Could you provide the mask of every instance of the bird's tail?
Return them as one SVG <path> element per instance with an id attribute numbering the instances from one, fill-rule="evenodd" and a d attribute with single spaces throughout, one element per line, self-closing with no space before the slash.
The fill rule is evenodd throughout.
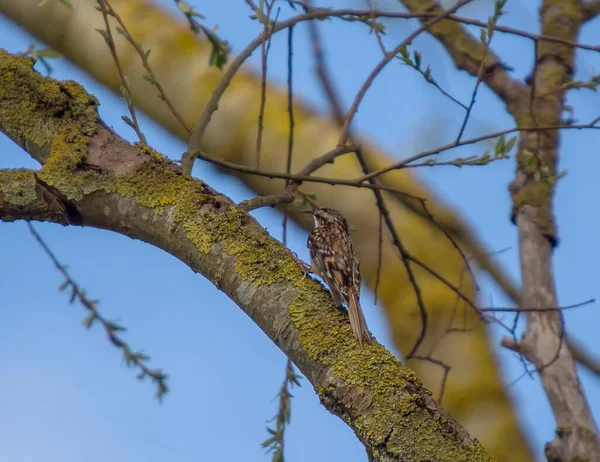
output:
<path id="1" fill-rule="evenodd" d="M 352 286 L 348 291 L 349 300 L 348 305 L 348 311 L 352 330 L 354 335 L 358 340 L 360 345 L 362 346 L 363 342 L 369 343 L 372 341 L 372 337 L 368 329 L 364 315 L 360 304 L 359 295 L 359 291 L 355 290 Z"/>

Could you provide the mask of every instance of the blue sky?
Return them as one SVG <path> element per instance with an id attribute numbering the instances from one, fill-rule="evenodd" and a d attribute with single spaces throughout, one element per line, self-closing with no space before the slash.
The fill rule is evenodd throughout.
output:
<path id="1" fill-rule="evenodd" d="M 0 390 L 0 441 L 5 459 L 36 462 L 162 460 L 269 460 L 259 443 L 266 438 L 266 421 L 275 411 L 286 358 L 235 305 L 206 280 L 169 255 L 145 243 L 105 231 L 38 224 L 37 229 L 91 297 L 100 299 L 99 308 L 107 318 L 120 320 L 128 329 L 126 341 L 152 356 L 151 364 L 169 373 L 171 391 L 161 406 L 154 401 L 152 385 L 138 382 L 98 327 L 87 332 L 81 325 L 85 312 L 56 289 L 63 280 L 22 223 L 0 224 L 0 288 L 3 300 L 0 316 Z M 598 296 L 598 211 L 589 202 L 596 194 L 600 132 L 563 132 L 560 167 L 568 173 L 559 183 L 555 206 L 561 241 L 554 258 L 560 304 L 566 305 Z M 356 117 L 356 128 L 392 153 L 402 157 L 453 140 L 462 119 L 462 110 L 444 98 L 412 70 L 393 63 L 377 80 Z M 513 159 L 473 169 L 435 168 L 417 173 L 475 226 L 491 250 L 511 247 L 497 258 L 517 281 L 519 277 L 516 230 L 509 220 L 510 200 L 507 187 L 515 172 Z M 322 408 L 310 386 L 306 382 L 294 393 L 292 421 L 286 440 L 288 461 L 366 461 L 364 450 L 349 428 Z M 335 22 L 321 24 L 329 60 L 347 105 L 378 58 L 375 37 L 367 34 L 365 27 Z M 540 454 L 544 443 L 552 438 L 555 423 L 538 380 L 526 378 L 509 388 L 530 437 Z M 240 0 L 199 3 L 198 8 L 238 52 L 259 30 L 248 18 L 248 7 Z M 420 37 L 415 43 L 441 86 L 465 103 L 470 96 L 475 80 L 454 70 L 444 51 L 429 37 Z M 65 60 L 53 62 L 55 78 L 78 80 L 101 100 L 100 115 L 123 136 L 134 141 L 134 133 L 119 120 L 126 111 L 121 101 Z M 327 107 L 313 74 L 305 27 L 296 28 L 295 94 L 319 109 Z M 466 136 L 473 136 L 514 126 L 500 102 L 482 86 Z M 596 340 L 600 316 L 596 303 L 565 313 L 568 331 L 599 357 L 600 345 Z M 493 48 L 515 68 L 514 75 L 523 79 L 531 70 L 532 43 L 499 33 L 493 39 Z M 509 2 L 501 23 L 536 32 L 538 2 Z M 238 201 L 252 195 L 242 184 L 201 164 L 194 171 L 214 187 Z M 177 155 L 185 149 L 183 144 L 142 115 L 141 124 L 150 144 L 167 155 Z M 587 91 L 571 92 L 568 100 L 581 124 L 599 115 L 600 95 Z M 12 52 L 23 51 L 34 39 L 0 16 L 0 46 Z M 1 167 L 38 166 L 5 137 L 0 137 Z M 285 33 L 273 41 L 269 65 L 271 79 L 285 81 Z M 600 54 L 579 51 L 576 78 L 586 80 L 600 71 Z M 363 297 L 367 318 L 377 338 L 390 345 L 381 312 Z M 581 377 L 595 415 L 600 416 L 600 379 L 582 371 Z M 508 384 L 522 374 L 522 364 L 512 353 L 498 349 Z M 504 305 L 509 302 L 483 274 L 482 303 Z M 254 214 L 279 239 L 280 216 L 269 209 Z M 388 43 L 398 43 L 416 24 L 400 21 L 389 27 Z M 305 232 L 291 227 L 289 246 L 306 259 Z M 585 26 L 580 42 L 600 44 L 600 18 Z M 489 2 L 479 2 L 466 12 L 485 19 L 493 9 Z M 487 145 L 462 150 L 459 155 L 481 153 Z M 250 62 L 256 68 L 260 62 L 258 53 Z M 342 5 L 341 1 L 329 0 L 327 6 Z M 383 6 L 395 6 L 396 2 L 382 1 Z"/>

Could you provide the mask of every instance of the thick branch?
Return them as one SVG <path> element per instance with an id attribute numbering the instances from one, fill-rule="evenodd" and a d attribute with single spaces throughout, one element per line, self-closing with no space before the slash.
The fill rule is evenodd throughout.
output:
<path id="1" fill-rule="evenodd" d="M 594 19 L 598 15 L 600 14 L 600 0 L 583 0 L 582 5 L 584 16 L 584 20 L 586 21 Z"/>
<path id="2" fill-rule="evenodd" d="M 554 184 L 557 178 L 559 131 L 529 132 L 522 136 L 519 147 L 516 177 L 511 186 L 513 202 L 513 217 L 518 228 L 522 282 L 522 306 L 526 308 L 557 307 L 558 303 L 552 264 L 552 249 L 558 240 L 553 208 Z M 551 445 L 553 457 L 560 453 L 560 460 L 579 460 L 600 461 L 600 445 L 597 428 L 578 376 L 573 358 L 567 346 L 564 321 L 560 312 L 530 312 L 526 313 L 527 325 L 523 339 L 515 345 L 504 344 L 520 352 L 535 365 L 557 422 L 557 438 Z M 570 45 L 542 42 L 536 48 L 536 63 L 531 81 L 531 98 L 522 102 L 520 126 L 535 127 L 560 123 L 565 101 L 565 85 L 572 80 L 574 61 L 574 50 Z M 542 34 L 550 32 L 567 40 L 575 40 L 585 17 L 577 0 L 561 2 L 545 1 L 541 8 Z"/>
<path id="3" fill-rule="evenodd" d="M 274 239 L 246 213 L 202 182 L 184 174 L 180 167 L 143 145 L 130 146 L 100 122 L 97 115 L 96 101 L 73 82 L 56 82 L 31 71 L 31 61 L 0 53 L 0 129 L 44 165 L 37 176 L 79 215 L 81 224 L 109 230 L 148 242 L 170 253 L 212 281 L 252 318 L 256 323 L 294 362 L 313 385 L 325 407 L 345 421 L 363 442 L 371 459 L 379 461 L 435 460 L 491 461 L 480 445 L 433 400 L 418 378 L 378 344 L 360 349 L 352 336 L 346 316 L 335 308 L 329 295 L 317 282 L 303 276 L 303 272 L 287 249 Z M 22 172 L 29 179 L 22 182 L 33 212 L 26 217 L 50 219 L 33 197 L 34 185 L 31 172 Z M 15 203 L 14 192 L 7 193 L 14 181 L 3 181 L 15 173 L 3 171 L 1 204 Z M 0 208 L 0 219 L 15 219 L 13 205 Z"/>

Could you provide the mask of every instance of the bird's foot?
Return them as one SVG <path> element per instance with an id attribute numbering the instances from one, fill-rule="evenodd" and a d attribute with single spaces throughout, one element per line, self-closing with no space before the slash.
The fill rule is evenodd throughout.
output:
<path id="1" fill-rule="evenodd" d="M 298 257 L 298 256 L 295 252 L 291 251 L 293 257 L 299 265 L 301 268 L 304 274 L 300 282 L 302 282 L 306 277 L 308 273 L 312 272 L 312 265 L 311 265 Z"/>

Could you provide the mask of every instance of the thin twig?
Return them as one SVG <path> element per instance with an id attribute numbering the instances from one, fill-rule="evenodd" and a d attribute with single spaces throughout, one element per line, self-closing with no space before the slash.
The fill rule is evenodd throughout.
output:
<path id="1" fill-rule="evenodd" d="M 270 178 L 284 179 L 299 183 L 308 182 L 329 184 L 333 186 L 347 186 L 352 187 L 386 191 L 404 195 L 416 200 L 427 200 L 424 198 L 412 195 L 393 187 L 379 184 L 361 183 L 351 180 L 347 180 L 335 178 L 313 176 L 310 174 L 289 174 L 281 172 L 270 171 L 266 171 L 242 165 L 211 157 L 201 151 L 196 151 L 194 157 L 234 171 Z M 258 197 L 252 200 L 242 201 L 239 205 L 249 210 L 260 207 L 278 205 L 283 198 L 288 196 L 288 192 L 285 192 L 270 196 Z M 358 148 L 355 146 L 348 146 L 343 149 L 343 153 L 355 152 Z M 327 154 L 335 153 L 335 157 L 339 156 L 341 151 L 337 148 Z M 255 204 L 263 204 L 251 207 L 250 203 Z M 293 196 L 289 201 L 293 200 Z"/>
<path id="2" fill-rule="evenodd" d="M 462 108 L 468 111 L 468 107 L 450 94 L 442 88 L 431 74 L 431 69 L 428 65 L 424 71 L 421 67 L 416 61 L 416 55 L 417 51 L 415 51 L 415 63 L 410 59 L 407 52 L 407 57 L 402 56 L 397 58 L 410 67 L 414 69 L 422 75 L 426 82 L 432 85 L 436 88 L 445 96 L 453 102 Z"/>
<path id="3" fill-rule="evenodd" d="M 440 391 L 437 400 L 437 402 L 441 404 L 444 394 L 448 376 L 452 367 L 440 360 L 435 359 L 428 356 L 413 355 L 412 359 L 417 360 L 421 360 L 435 364 L 443 368 L 444 371 L 440 387 Z"/>
<path id="4" fill-rule="evenodd" d="M 378 30 L 376 22 L 375 17 L 372 13 L 371 15 L 372 27 L 371 29 L 375 34 L 379 45 L 381 50 L 384 55 L 387 53 L 384 43 L 379 30 Z M 371 12 L 374 10 L 372 3 L 372 0 L 367 0 L 367 3 Z"/>
<path id="5" fill-rule="evenodd" d="M 294 130 L 295 126 L 293 100 L 293 36 L 294 28 L 293 26 L 288 29 L 288 39 L 287 43 L 288 47 L 287 92 L 289 129 L 287 158 L 286 165 L 286 173 L 290 174 L 292 162 L 294 139 Z M 283 242 L 284 246 L 287 246 L 287 228 L 289 216 L 289 204 L 286 202 L 282 224 Z M 290 182 L 286 179 L 286 188 L 289 186 Z"/>
<path id="6" fill-rule="evenodd" d="M 133 46 L 140 58 L 143 66 L 148 73 L 148 74 L 143 77 L 152 85 L 156 86 L 161 99 L 166 103 L 169 109 L 178 121 L 184 128 L 189 133 L 191 130 L 183 118 L 176 109 L 174 105 L 168 97 L 165 91 L 153 71 L 148 60 L 150 54 L 150 50 L 145 52 L 140 44 L 134 40 L 121 18 L 116 12 L 109 2 L 108 0 L 101 0 L 107 6 L 110 15 L 114 17 L 121 27 L 116 30 L 123 35 L 129 43 Z"/>
<path id="7" fill-rule="evenodd" d="M 393 170 L 406 168 L 408 164 L 420 159 L 449 150 L 456 147 L 472 144 L 489 139 L 512 133 L 523 131 L 523 132 L 536 131 L 567 129 L 600 129 L 597 123 L 600 122 L 600 117 L 598 117 L 588 124 L 564 124 L 552 126 L 538 127 L 516 127 L 499 131 L 493 133 L 455 142 L 449 143 L 440 147 L 425 151 L 373 172 L 353 180 L 360 183 L 377 177 Z"/>
<path id="8" fill-rule="evenodd" d="M 369 24 L 366 19 L 378 18 L 401 19 L 421 19 L 434 18 L 439 14 L 435 12 L 403 12 L 387 11 L 375 9 L 364 9 L 366 10 L 354 9 L 309 8 L 309 13 L 321 13 L 320 19 L 325 17 L 338 18 L 345 21 L 362 22 Z M 529 39 L 535 42 L 541 41 L 545 41 L 562 44 L 576 48 L 586 50 L 600 52 L 600 45 L 589 45 L 564 39 L 559 37 L 531 33 L 521 29 L 517 29 L 506 26 L 494 25 L 493 30 L 499 32 L 505 33 Z M 471 18 L 450 14 L 444 19 L 449 20 L 467 25 L 487 28 L 487 22 Z"/>
<path id="9" fill-rule="evenodd" d="M 29 230 L 39 244 L 65 279 L 60 288 L 61 292 L 69 288 L 71 292 L 70 304 L 77 300 L 87 309 L 89 313 L 84 322 L 85 328 L 91 328 L 94 322 L 98 322 L 102 325 L 109 340 L 113 345 L 121 350 L 127 365 L 137 367 L 140 371 L 137 378 L 142 379 L 146 377 L 150 378 L 156 385 L 156 396 L 160 401 L 168 390 L 166 383 L 168 376 L 159 369 L 150 369 L 144 363 L 150 359 L 148 356 L 141 352 L 134 352 L 126 342 L 117 334 L 126 330 L 123 326 L 108 320 L 99 313 L 96 306 L 98 302 L 89 298 L 86 293 L 72 278 L 66 268 L 58 259 L 31 223 L 27 223 Z"/>
<path id="10" fill-rule="evenodd" d="M 349 135 L 348 131 L 353 119 L 357 112 L 358 108 L 366 93 L 373 83 L 375 79 L 380 73 L 396 56 L 401 50 L 409 44 L 419 35 L 440 21 L 453 12 L 472 1 L 473 0 L 459 0 L 453 7 L 436 16 L 435 18 L 422 25 L 412 33 L 390 52 L 385 54 L 383 59 L 379 62 L 371 72 L 359 90 L 346 116 L 342 126 L 338 143 L 345 144 Z"/>
<path id="11" fill-rule="evenodd" d="M 300 386 L 299 380 L 300 376 L 294 372 L 293 364 L 288 357 L 286 365 L 286 373 L 285 378 L 279 393 L 279 408 L 276 418 L 276 430 L 266 428 L 272 436 L 261 445 L 273 453 L 273 462 L 283 462 L 283 458 L 285 446 L 285 439 L 284 439 L 286 427 L 290 422 L 291 414 L 291 400 L 292 396 L 289 390 L 295 385 Z M 294 130 L 293 95 L 292 65 L 293 49 L 293 26 L 288 31 L 288 70 L 287 87 L 289 124 L 288 147 L 286 173 L 290 173 L 293 152 Z M 283 245 L 287 247 L 287 228 L 289 215 L 287 206 L 286 204 L 282 224 L 282 237 Z M 289 184 L 289 179 L 285 182 Z"/>
<path id="12" fill-rule="evenodd" d="M 300 383 L 301 376 L 295 373 L 293 365 L 289 358 L 286 364 L 285 373 L 285 377 L 278 394 L 279 398 L 278 412 L 273 418 L 276 424 L 274 429 L 267 427 L 267 430 L 271 436 L 262 443 L 262 447 L 273 453 L 272 462 L 283 462 L 284 458 L 283 456 L 285 447 L 285 442 L 284 437 L 286 429 L 290 422 L 291 416 L 291 400 L 292 396 L 290 390 L 295 386 L 301 386 Z"/>
<path id="13" fill-rule="evenodd" d="M 139 126 L 135 110 L 135 108 L 131 99 L 131 93 L 128 80 L 123 71 L 118 56 L 108 17 L 109 11 L 109 6 L 106 0 L 97 0 L 103 17 L 106 29 L 96 29 L 103 37 L 110 51 L 116 66 L 120 81 L 121 87 L 121 93 L 127 104 L 131 119 L 127 118 L 126 116 L 122 116 L 123 121 L 133 128 L 141 142 L 146 144 L 146 139 Z"/>
<path id="14" fill-rule="evenodd" d="M 483 79 L 483 74 L 485 62 L 487 57 L 494 31 L 493 27 L 497 22 L 501 15 L 504 13 L 501 8 L 506 2 L 506 0 L 495 0 L 494 6 L 495 10 L 486 27 L 486 29 L 481 29 L 482 33 L 482 37 L 486 37 L 483 54 L 480 63 L 476 78 L 476 82 L 472 93 L 471 100 L 465 114 L 462 124 L 455 141 L 459 142 L 463 135 L 476 100 L 477 93 L 480 85 Z"/>
<path id="15" fill-rule="evenodd" d="M 477 282 L 476 277 L 471 267 L 470 263 L 468 259 L 456 241 L 446 229 L 436 220 L 434 216 L 429 210 L 426 202 L 422 202 L 422 206 L 426 214 L 429 219 L 445 236 L 449 240 L 453 246 L 458 252 L 463 260 L 468 271 L 471 277 L 473 283 L 477 291 L 480 291 L 480 288 Z"/>
<path id="16" fill-rule="evenodd" d="M 279 7 L 274 21 L 272 24 L 270 19 L 272 8 L 274 4 L 274 0 L 270 3 L 265 0 L 265 3 L 267 7 L 266 15 L 263 15 L 262 19 L 264 24 L 264 35 L 269 37 L 268 40 L 261 42 L 261 95 L 258 119 L 258 124 L 256 144 L 255 163 L 256 168 L 260 168 L 261 149 L 262 143 L 262 137 L 264 126 L 264 115 L 266 103 L 267 71 L 267 60 L 271 45 L 272 37 L 267 31 L 276 24 L 280 9 Z"/>
<path id="17" fill-rule="evenodd" d="M 382 267 L 382 263 L 383 239 L 383 219 L 382 214 L 379 214 L 378 237 L 377 265 L 376 278 L 374 290 L 374 304 L 376 305 L 378 301 L 378 291 L 380 280 Z"/>

